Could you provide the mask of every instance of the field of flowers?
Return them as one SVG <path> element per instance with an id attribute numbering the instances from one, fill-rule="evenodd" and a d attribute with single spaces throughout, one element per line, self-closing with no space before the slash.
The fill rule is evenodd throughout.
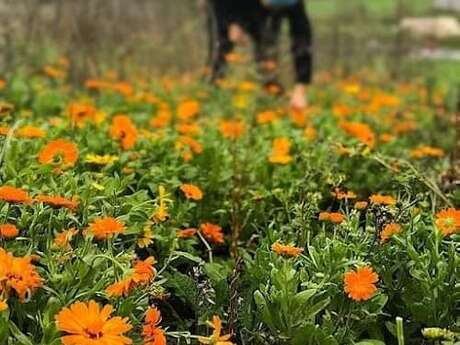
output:
<path id="1" fill-rule="evenodd" d="M 36 72 L 19 71 L 0 80 L 0 345 L 4 345 L 249 344 L 325 345 L 459 344 L 460 333 L 460 193 L 455 187 L 450 153 L 456 145 L 451 92 L 441 86 L 431 86 L 420 80 L 399 83 L 369 70 L 345 78 L 336 73 L 320 73 L 309 91 L 310 107 L 304 111 L 288 109 L 284 100 L 263 93 L 255 83 L 234 78 L 220 82 L 219 89 L 189 78 L 176 78 L 119 80 L 113 72 L 75 87 L 66 82 L 68 62 L 64 58 Z"/>

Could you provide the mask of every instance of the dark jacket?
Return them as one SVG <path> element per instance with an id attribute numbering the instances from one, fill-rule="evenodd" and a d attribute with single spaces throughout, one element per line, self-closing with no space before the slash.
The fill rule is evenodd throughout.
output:
<path id="1" fill-rule="evenodd" d="M 310 83 L 312 75 L 312 32 L 310 23 L 303 1 L 299 1 L 296 5 L 281 9 L 270 9 L 263 6 L 259 0 L 208 0 L 209 17 L 208 22 L 210 37 L 209 43 L 211 75 L 213 80 L 219 79 L 224 76 L 226 63 L 225 56 L 233 50 L 233 44 L 228 37 L 228 31 L 230 24 L 235 23 L 240 25 L 253 39 L 255 46 L 255 58 L 259 64 L 265 61 L 277 61 L 277 41 L 281 26 L 282 19 L 285 18 L 289 21 L 291 41 L 291 47 L 296 73 L 297 82 Z M 276 79 L 276 75 L 271 78 Z"/>

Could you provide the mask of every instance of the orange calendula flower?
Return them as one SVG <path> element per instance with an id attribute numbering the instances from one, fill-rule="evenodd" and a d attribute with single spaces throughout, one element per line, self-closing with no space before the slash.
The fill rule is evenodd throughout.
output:
<path id="1" fill-rule="evenodd" d="M 200 225 L 200 229 L 204 236 L 209 242 L 214 243 L 224 243 L 224 236 L 222 230 L 222 228 L 218 225 L 210 223 L 205 223 Z"/>
<path id="2" fill-rule="evenodd" d="M 144 261 L 140 260 L 136 261 L 133 267 L 133 272 L 125 278 L 109 286 L 106 291 L 109 296 L 114 297 L 127 296 L 135 288 L 147 284 L 152 281 L 155 277 L 155 270 L 153 266 L 155 264 L 155 260 L 153 257 L 149 257 Z"/>
<path id="3" fill-rule="evenodd" d="M 361 267 L 356 270 L 350 271 L 345 273 L 344 278 L 344 290 L 348 295 L 352 299 L 357 302 L 369 300 L 373 296 L 377 290 L 376 284 L 378 281 L 378 276 L 371 267 Z"/>
<path id="4" fill-rule="evenodd" d="M 201 344 L 212 345 L 234 345 L 234 343 L 230 341 L 231 337 L 231 334 L 223 335 L 221 335 L 222 331 L 222 322 L 218 315 L 214 315 L 211 322 L 209 321 L 207 322 L 210 327 L 213 328 L 213 332 L 211 336 L 209 337 L 199 337 L 198 339 Z"/>
<path id="5" fill-rule="evenodd" d="M 203 148 L 201 144 L 193 138 L 188 136 L 180 136 L 177 140 L 175 146 L 178 149 L 182 149 L 186 148 L 190 149 L 193 153 L 198 154 L 202 153 L 203 152 Z"/>
<path id="6" fill-rule="evenodd" d="M 26 297 L 26 296 L 35 290 L 42 286 L 42 279 L 35 269 L 34 265 L 31 264 L 33 258 L 31 256 L 23 257 L 15 257 L 10 253 L 1 248 L 0 249 L 0 289 L 4 294 L 8 295 L 9 291 L 14 290 L 22 302 Z"/>
<path id="7" fill-rule="evenodd" d="M 270 111 L 265 111 L 258 114 L 257 115 L 257 123 L 261 124 L 265 124 L 273 122 L 277 120 L 278 118 L 278 113 L 274 111 L 268 110 Z"/>
<path id="8" fill-rule="evenodd" d="M 201 131 L 201 129 L 199 125 L 195 123 L 181 123 L 176 126 L 177 133 L 178 132 L 184 135 L 193 136 L 199 134 Z"/>
<path id="9" fill-rule="evenodd" d="M 72 239 L 78 232 L 79 231 L 74 228 L 70 228 L 72 229 L 62 231 L 55 236 L 53 243 L 55 247 L 63 249 L 70 249 L 70 243 Z"/>
<path id="10" fill-rule="evenodd" d="M 419 147 L 414 149 L 409 152 L 411 158 L 416 159 L 420 159 L 425 157 L 438 158 L 443 157 L 445 154 L 443 150 L 442 149 L 430 146 L 421 146 Z"/>
<path id="11" fill-rule="evenodd" d="M 235 140 L 242 136 L 245 130 L 245 125 L 243 121 L 238 120 L 235 120 L 231 121 L 222 121 L 219 128 L 224 138 Z"/>
<path id="12" fill-rule="evenodd" d="M 393 135 L 388 133 L 382 133 L 379 138 L 381 142 L 386 143 L 388 143 L 395 140 L 397 138 Z"/>
<path id="13" fill-rule="evenodd" d="M 272 150 L 269 159 L 270 162 L 276 164 L 287 164 L 293 159 L 290 155 L 290 151 L 291 143 L 289 139 L 287 138 L 275 138 L 272 144 Z"/>
<path id="14" fill-rule="evenodd" d="M 155 117 L 152 118 L 149 123 L 151 127 L 156 128 L 163 128 L 167 126 L 171 121 L 172 120 L 172 116 L 171 112 L 167 106 L 165 107 L 161 107 Z"/>
<path id="15" fill-rule="evenodd" d="M 314 141 L 317 137 L 317 132 L 315 128 L 311 126 L 304 128 L 304 137 L 309 141 Z"/>
<path id="16" fill-rule="evenodd" d="M 37 201 L 45 204 L 55 208 L 67 208 L 73 211 L 77 209 L 79 204 L 78 200 L 76 197 L 72 197 L 72 199 L 68 199 L 61 196 L 38 195 L 35 199 Z"/>
<path id="17" fill-rule="evenodd" d="M 200 188 L 192 184 L 182 184 L 180 187 L 181 190 L 184 194 L 187 199 L 197 200 L 201 200 L 203 197 L 203 193 Z"/>
<path id="18" fill-rule="evenodd" d="M 129 117 L 125 115 L 117 115 L 113 117 L 110 132 L 113 139 L 120 141 L 122 148 L 125 150 L 131 149 L 135 144 L 137 140 L 137 130 L 133 123 Z"/>
<path id="19" fill-rule="evenodd" d="M 289 245 L 284 245 L 280 244 L 277 240 L 277 242 L 273 243 L 271 247 L 272 250 L 279 255 L 283 255 L 287 256 L 296 257 L 300 255 L 303 251 L 305 249 Z"/>
<path id="20" fill-rule="evenodd" d="M 11 203 L 29 203 L 33 200 L 32 199 L 24 189 L 17 188 L 9 186 L 3 186 L 1 187 L 0 188 L 0 200 Z"/>
<path id="21" fill-rule="evenodd" d="M 133 276 L 133 281 L 137 284 L 142 284 L 147 283 L 151 281 L 155 278 L 155 270 L 153 266 L 156 262 L 155 258 L 151 256 L 144 260 L 145 261 L 140 260 L 136 261 L 133 267 L 134 271 Z"/>
<path id="22" fill-rule="evenodd" d="M 102 122 L 105 118 L 105 114 L 99 111 L 91 104 L 84 102 L 73 102 L 68 105 L 67 109 L 67 113 L 72 123 L 81 128 L 88 122 L 98 123 Z"/>
<path id="23" fill-rule="evenodd" d="M 350 107 L 344 104 L 339 104 L 339 103 L 334 105 L 332 110 L 335 117 L 345 117 L 351 114 L 353 111 Z"/>
<path id="24" fill-rule="evenodd" d="M 46 133 L 45 131 L 39 128 L 32 126 L 25 126 L 17 130 L 16 135 L 17 137 L 24 138 L 41 138 L 45 137 Z"/>
<path id="25" fill-rule="evenodd" d="M 102 308 L 94 300 L 87 302 L 76 302 L 69 307 L 61 310 L 56 316 L 56 325 L 58 330 L 65 333 L 61 338 L 61 342 L 65 345 L 127 345 L 132 344 L 132 340 L 123 334 L 127 332 L 132 328 L 127 318 L 115 317 L 110 317 L 114 308 L 110 305 L 106 305 Z"/>
<path id="26" fill-rule="evenodd" d="M 176 236 L 179 238 L 183 238 L 181 239 L 188 238 L 193 236 L 197 233 L 197 229 L 195 228 L 190 228 L 182 230 L 181 230 L 176 233 Z"/>
<path id="27" fill-rule="evenodd" d="M 151 307 L 147 311 L 145 317 L 143 329 L 142 334 L 144 341 L 144 345 L 166 345 L 166 339 L 164 330 L 159 326 L 161 319 L 161 313 L 157 308 Z"/>
<path id="28" fill-rule="evenodd" d="M 391 236 L 392 236 L 401 232 L 401 228 L 402 229 L 400 225 L 395 223 L 391 223 L 386 225 L 380 234 L 380 238 L 382 243 L 383 243 L 389 240 Z"/>
<path id="29" fill-rule="evenodd" d="M 375 194 L 369 197 L 369 199 L 372 204 L 379 205 L 394 205 L 396 204 L 396 200 L 391 196 L 387 195 Z"/>
<path id="30" fill-rule="evenodd" d="M 107 287 L 106 292 L 109 297 L 115 297 L 128 296 L 131 291 L 133 284 L 132 278 L 133 277 L 129 276 L 128 277 L 119 281 L 118 281 Z"/>
<path id="31" fill-rule="evenodd" d="M 88 229 L 94 236 L 97 240 L 101 240 L 109 238 L 117 234 L 123 233 L 125 230 L 125 225 L 121 222 L 114 218 L 110 217 L 103 218 L 99 218 L 95 220 L 90 224 Z"/>
<path id="32" fill-rule="evenodd" d="M 337 212 L 321 212 L 319 215 L 319 220 L 322 221 L 329 221 L 335 224 L 339 224 L 342 223 L 345 218 L 345 215 L 341 213 Z"/>
<path id="33" fill-rule="evenodd" d="M 354 206 L 356 209 L 360 210 L 364 209 L 368 206 L 368 202 L 366 201 L 357 201 Z"/>
<path id="34" fill-rule="evenodd" d="M 200 105 L 197 101 L 191 100 L 187 100 L 182 102 L 178 105 L 176 112 L 179 119 L 183 121 L 187 121 L 190 120 L 196 116 L 200 111 Z"/>
<path id="35" fill-rule="evenodd" d="M 4 224 L 0 225 L 0 238 L 8 239 L 12 239 L 18 236 L 19 232 L 19 231 L 15 225 L 13 224 Z"/>
<path id="36" fill-rule="evenodd" d="M 38 156 L 39 162 L 43 164 L 55 166 L 58 169 L 63 169 L 73 167 L 78 159 L 79 155 L 77 146 L 73 143 L 69 141 L 63 139 L 60 139 L 49 142 L 45 147 L 43 147 Z"/>
<path id="37" fill-rule="evenodd" d="M 59 69 L 51 65 L 45 65 L 43 69 L 44 73 L 49 77 L 55 79 L 64 79 L 66 75 L 66 72 Z"/>
<path id="38" fill-rule="evenodd" d="M 345 200 L 354 199 L 356 198 L 356 194 L 354 192 L 350 191 L 344 191 L 339 188 L 335 188 L 333 192 L 331 192 L 332 197 L 333 196 L 338 200 Z"/>
<path id="39" fill-rule="evenodd" d="M 439 230 L 444 236 L 448 236 L 452 234 L 457 233 L 460 229 L 460 210 L 452 208 L 448 209 L 442 210 L 436 214 L 436 225 Z"/>
<path id="40" fill-rule="evenodd" d="M 357 140 L 371 148 L 375 145 L 375 134 L 368 125 L 363 123 L 357 122 L 348 122 L 344 121 L 338 125 L 349 135 L 357 139 Z"/>

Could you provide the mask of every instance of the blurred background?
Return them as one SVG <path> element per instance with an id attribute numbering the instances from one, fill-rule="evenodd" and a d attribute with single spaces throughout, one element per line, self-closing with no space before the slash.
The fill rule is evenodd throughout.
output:
<path id="1" fill-rule="evenodd" d="M 103 71 L 114 70 L 123 76 L 149 73 L 153 75 L 158 74 L 201 73 L 206 59 L 207 42 L 205 0 L 0 0 L 0 75 L 6 75 L 17 66 L 40 69 L 45 63 L 51 63 L 63 56 L 71 61 L 71 78 L 77 80 L 100 75 Z M 450 79 L 460 78 L 460 0 L 304 0 L 314 25 L 315 39 L 315 60 L 317 69 L 339 68 L 347 74 L 364 67 L 369 67 L 387 70 L 392 76 L 408 78 L 420 75 L 435 75 Z M 289 39 L 285 31 L 281 49 L 281 63 L 287 72 L 290 68 Z"/>

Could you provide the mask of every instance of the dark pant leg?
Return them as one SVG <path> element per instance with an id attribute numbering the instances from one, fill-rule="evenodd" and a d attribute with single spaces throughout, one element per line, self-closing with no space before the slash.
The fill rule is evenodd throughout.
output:
<path id="1" fill-rule="evenodd" d="M 265 87 L 274 91 L 278 90 L 280 94 L 283 91 L 278 79 L 278 41 L 281 25 L 281 18 L 275 15 L 265 15 L 260 21 L 256 27 L 252 27 L 250 33 L 254 40 L 254 52 L 259 74 Z"/>
<path id="2" fill-rule="evenodd" d="M 228 30 L 230 23 L 230 18 L 228 13 L 229 9 L 225 6 L 223 1 L 219 0 L 208 0 L 208 15 L 207 22 L 209 38 L 208 46 L 209 52 L 208 61 L 208 65 L 210 69 L 210 80 L 214 82 L 215 81 L 221 79 L 225 76 L 226 64 L 226 56 L 234 49 L 234 44 L 229 39 L 228 34 Z"/>

